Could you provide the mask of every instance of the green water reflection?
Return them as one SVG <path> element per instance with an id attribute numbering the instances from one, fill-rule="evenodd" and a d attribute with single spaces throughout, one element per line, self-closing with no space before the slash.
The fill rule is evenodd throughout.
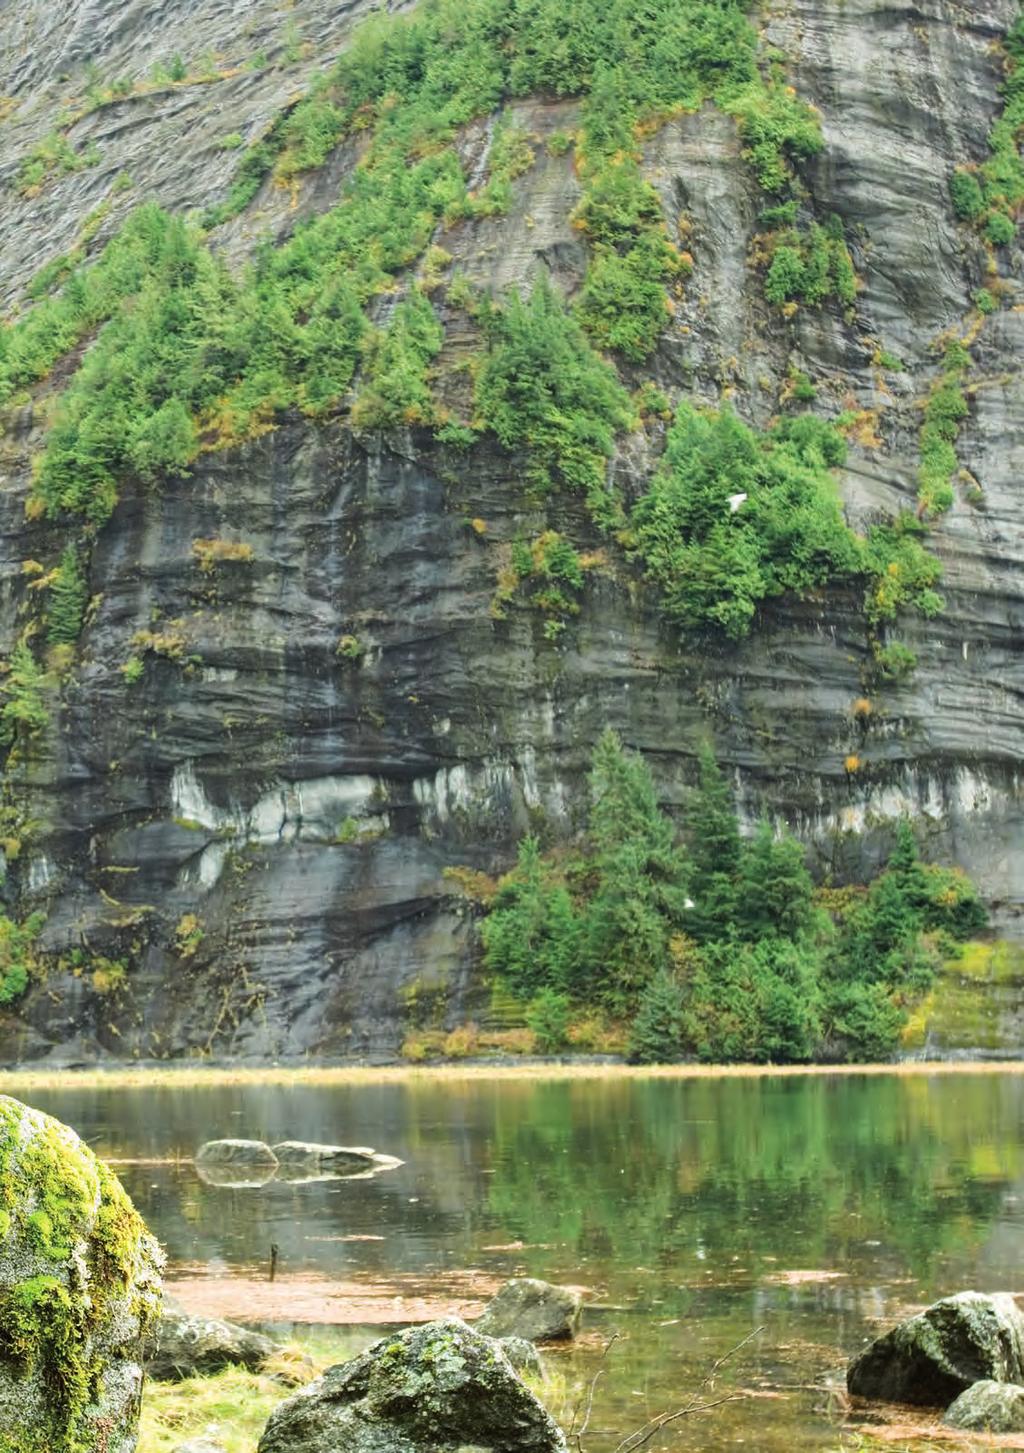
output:
<path id="1" fill-rule="evenodd" d="M 33 1101 L 71 1123 L 103 1154 L 165 1163 L 125 1165 L 121 1177 L 167 1248 L 173 1266 L 197 1261 L 240 1272 L 263 1261 L 272 1240 L 280 1246 L 283 1266 L 339 1278 L 416 1271 L 443 1293 L 447 1272 L 474 1268 L 498 1276 L 526 1273 L 586 1284 L 602 1309 L 589 1316 L 592 1331 L 621 1333 L 603 1379 L 593 1449 L 603 1453 L 619 1432 L 684 1395 L 708 1361 L 760 1324 L 766 1331 L 737 1359 L 730 1379 L 757 1395 L 715 1413 L 713 1423 L 678 1425 L 664 1446 L 687 1448 L 823 1449 L 837 1444 L 822 1383 L 885 1315 L 960 1287 L 1017 1290 L 1024 1207 L 1023 1084 L 1015 1075 L 948 1076 L 827 1076 L 797 1079 L 424 1082 L 357 1087 L 247 1087 L 39 1093 Z M 370 1144 L 403 1158 L 403 1168 L 373 1180 L 222 1191 L 199 1182 L 187 1160 L 203 1138 L 227 1134 Z M 587 1376 L 598 1354 L 589 1346 L 559 1358 L 569 1383 Z M 373 1241 L 338 1241 L 357 1234 L 382 1237 Z"/>

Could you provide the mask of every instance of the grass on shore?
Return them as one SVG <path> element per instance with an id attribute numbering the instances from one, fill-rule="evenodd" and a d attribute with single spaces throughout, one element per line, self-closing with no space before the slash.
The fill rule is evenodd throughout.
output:
<path id="1" fill-rule="evenodd" d="M 286 1348 L 279 1368 L 272 1362 L 264 1372 L 252 1373 L 236 1366 L 216 1374 L 173 1383 L 147 1381 L 144 1392 L 138 1453 L 173 1453 L 184 1441 L 205 1437 L 223 1446 L 225 1453 L 254 1453 L 270 1413 L 295 1390 L 274 1379 L 275 1369 L 295 1375 L 294 1352 L 305 1353 L 313 1360 L 309 1380 L 333 1363 L 356 1354 L 356 1347 L 332 1343 L 330 1349 L 315 1332 L 309 1339 L 299 1337 Z M 545 1364 L 543 1377 L 525 1381 L 558 1421 L 565 1421 L 583 1388 L 560 1368 Z"/>
<path id="2" fill-rule="evenodd" d="M 372 1066 L 299 1067 L 291 1066 L 241 1067 L 185 1064 L 178 1066 L 119 1066 L 93 1069 L 0 1071 L 0 1093 L 16 1095 L 37 1090 L 133 1089 L 140 1088 L 190 1089 L 229 1086 L 348 1086 L 394 1084 L 421 1086 L 446 1083 L 539 1080 L 678 1079 L 843 1076 L 1024 1074 L 1024 1060 L 965 1060 L 943 1061 L 911 1061 L 846 1065 L 700 1065 L 634 1066 L 614 1063 L 528 1062 L 494 1064 L 483 1062 L 417 1067 L 400 1065 Z"/>

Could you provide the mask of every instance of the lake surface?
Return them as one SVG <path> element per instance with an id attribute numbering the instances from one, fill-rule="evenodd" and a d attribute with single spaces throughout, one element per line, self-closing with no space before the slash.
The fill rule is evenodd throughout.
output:
<path id="1" fill-rule="evenodd" d="M 423 1081 L 375 1085 L 60 1090 L 31 1093 L 32 1103 L 72 1124 L 99 1153 L 122 1162 L 118 1174 L 167 1250 L 172 1278 L 208 1277 L 210 1291 L 264 1280 L 271 1242 L 279 1246 L 279 1298 L 293 1295 L 296 1320 L 310 1317 L 308 1290 L 339 1281 L 397 1294 L 471 1299 L 511 1274 L 586 1285 L 599 1308 L 586 1315 L 583 1344 L 548 1359 L 565 1378 L 568 1400 L 596 1371 L 605 1339 L 620 1334 L 602 1364 L 588 1449 L 604 1453 L 647 1417 L 686 1401 L 710 1363 L 758 1326 L 764 1329 L 722 1372 L 715 1392 L 744 1389 L 750 1396 L 676 1425 L 653 1445 L 680 1449 L 749 1447 L 774 1453 L 839 1448 L 844 1425 L 828 1383 L 881 1320 L 955 1289 L 1024 1290 L 1024 1079 L 1008 1074 L 695 1080 Z M 225 1190 L 201 1182 L 189 1160 L 202 1140 L 223 1136 L 365 1144 L 402 1158 L 404 1166 L 371 1179 Z M 341 1351 L 368 1342 L 376 1331 L 359 1327 L 321 1334 Z"/>

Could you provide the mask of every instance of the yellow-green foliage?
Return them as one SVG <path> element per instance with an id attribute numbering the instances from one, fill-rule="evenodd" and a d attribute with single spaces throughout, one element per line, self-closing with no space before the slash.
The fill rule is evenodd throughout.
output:
<path id="1" fill-rule="evenodd" d="M 78 1453 L 83 1446 L 84 1413 L 98 1394 L 103 1364 L 94 1339 L 114 1299 L 132 1296 L 130 1311 L 137 1316 L 144 1336 L 159 1310 L 156 1292 L 135 1286 L 136 1273 L 149 1250 L 144 1247 L 145 1227 L 116 1178 L 66 1128 L 4 1096 L 0 1100 L 0 1206 L 9 1245 L 21 1241 L 48 1270 L 0 1292 L 0 1356 L 25 1374 L 39 1374 L 48 1389 L 50 1426 L 45 1430 L 27 1421 L 23 1435 L 8 1433 L 3 1453 Z M 71 1261 L 81 1250 L 88 1279 L 88 1294 L 78 1285 Z"/>

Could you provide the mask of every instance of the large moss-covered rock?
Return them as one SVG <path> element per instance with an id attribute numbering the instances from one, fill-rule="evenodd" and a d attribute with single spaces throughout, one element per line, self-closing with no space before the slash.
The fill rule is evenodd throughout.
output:
<path id="1" fill-rule="evenodd" d="M 275 1410 L 260 1441 L 258 1453 L 451 1453 L 470 1446 L 479 1453 L 565 1453 L 565 1439 L 550 1416 L 518 1377 L 499 1345 L 456 1319 L 444 1319 L 380 1340 L 356 1359 L 333 1368 Z"/>
<path id="2" fill-rule="evenodd" d="M 964 1292 L 941 1300 L 872 1343 L 850 1366 L 846 1375 L 849 1392 L 863 1397 L 928 1406 L 945 1406 L 971 1385 L 982 1380 L 1017 1382 L 1024 1380 L 1024 1318 L 1010 1295 Z"/>
<path id="3" fill-rule="evenodd" d="M 557 1286 L 535 1278 L 514 1278 L 506 1283 L 487 1306 L 475 1325 L 477 1330 L 485 1335 L 498 1338 L 513 1337 L 532 1341 L 563 1340 L 572 1338 L 578 1329 L 582 1305 L 580 1293 L 571 1288 Z"/>
<path id="4" fill-rule="evenodd" d="M 144 1344 L 159 1311 L 161 1254 L 116 1178 L 85 1148 L 72 1129 L 6 1096 L 0 1098 L 0 1448 L 5 1453 L 132 1453 L 136 1446 Z"/>
<path id="5" fill-rule="evenodd" d="M 961 1430 L 997 1433 L 1024 1432 L 1024 1386 L 985 1380 L 975 1383 L 960 1395 L 947 1411 L 944 1420 L 947 1425 Z"/>

